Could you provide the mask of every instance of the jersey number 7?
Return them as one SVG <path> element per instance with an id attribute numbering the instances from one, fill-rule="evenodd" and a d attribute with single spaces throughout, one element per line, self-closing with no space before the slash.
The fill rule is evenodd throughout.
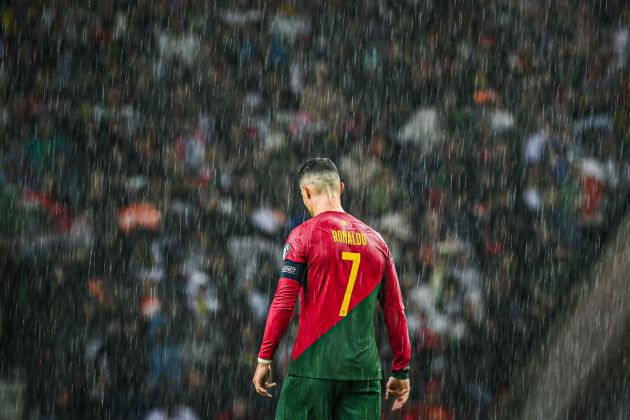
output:
<path id="1" fill-rule="evenodd" d="M 344 297 L 339 314 L 339 316 L 345 317 L 347 314 L 350 300 L 356 279 L 361 258 L 360 253 L 352 252 L 342 252 L 342 260 L 351 261 L 352 263 L 351 269 Z"/>

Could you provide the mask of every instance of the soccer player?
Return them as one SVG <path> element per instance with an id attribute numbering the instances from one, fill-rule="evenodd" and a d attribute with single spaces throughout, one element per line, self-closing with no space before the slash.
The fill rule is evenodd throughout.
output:
<path id="1" fill-rule="evenodd" d="M 306 162 L 299 171 L 299 183 L 304 204 L 312 217 L 291 232 L 284 247 L 282 268 L 274 299 L 270 308 L 253 382 L 258 394 L 271 398 L 269 391 L 276 383 L 270 383 L 272 358 L 289 324 L 299 293 L 300 301 L 298 333 L 294 344 L 288 375 L 284 383 L 276 412 L 276 419 L 380 419 L 380 381 L 382 377 L 375 338 L 374 317 L 377 301 L 381 306 L 393 355 L 392 374 L 387 383 L 386 398 L 396 397 L 392 409 L 399 410 L 408 399 L 410 388 L 409 374 L 410 346 L 405 313 L 393 259 L 382 237 L 367 225 L 344 211 L 340 200 L 345 186 L 340 180 L 336 166 L 330 159 L 318 158 Z"/>

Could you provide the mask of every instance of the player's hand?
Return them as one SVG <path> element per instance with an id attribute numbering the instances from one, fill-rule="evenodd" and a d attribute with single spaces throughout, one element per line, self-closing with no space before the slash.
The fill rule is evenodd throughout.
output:
<path id="1" fill-rule="evenodd" d="M 271 378 L 271 364 L 266 364 L 258 363 L 252 381 L 258 394 L 271 399 L 272 395 L 267 390 L 276 386 L 276 383 L 272 383 L 268 382 Z"/>
<path id="2" fill-rule="evenodd" d="M 392 407 L 392 411 L 397 411 L 401 409 L 408 399 L 410 391 L 410 379 L 397 379 L 391 376 L 387 382 L 385 400 L 389 399 L 390 396 L 394 396 L 396 399 Z"/>

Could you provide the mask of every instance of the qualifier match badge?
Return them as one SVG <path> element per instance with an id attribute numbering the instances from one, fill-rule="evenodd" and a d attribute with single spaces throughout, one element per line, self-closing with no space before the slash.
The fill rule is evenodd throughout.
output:
<path id="1" fill-rule="evenodd" d="M 283 251 L 283 254 L 282 259 L 285 260 L 290 248 L 290 244 L 285 244 Z"/>

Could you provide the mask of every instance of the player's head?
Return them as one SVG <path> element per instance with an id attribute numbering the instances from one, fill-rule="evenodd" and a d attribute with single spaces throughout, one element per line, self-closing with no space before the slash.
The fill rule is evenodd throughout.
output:
<path id="1" fill-rule="evenodd" d="M 298 174 L 300 189 L 307 185 L 316 193 L 324 194 L 339 192 L 341 181 L 335 164 L 329 158 L 313 158 L 302 165 L 302 166 Z"/>
<path id="2" fill-rule="evenodd" d="M 298 177 L 300 188 L 304 202 L 309 212 L 313 213 L 309 204 L 311 199 L 322 197 L 336 201 L 340 200 L 340 196 L 343 191 L 344 186 L 340 179 L 337 168 L 333 162 L 327 158 L 313 158 L 303 164 L 298 173 Z"/>

